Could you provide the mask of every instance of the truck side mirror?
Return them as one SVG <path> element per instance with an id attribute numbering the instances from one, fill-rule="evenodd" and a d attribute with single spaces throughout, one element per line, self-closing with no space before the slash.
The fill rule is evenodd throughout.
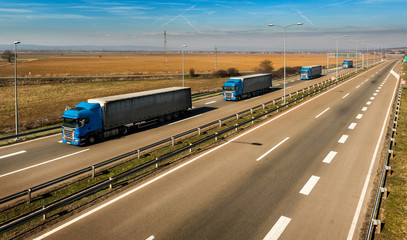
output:
<path id="1" fill-rule="evenodd" d="M 83 119 L 79 121 L 79 127 L 81 127 L 85 126 L 85 121 L 87 120 Z"/>

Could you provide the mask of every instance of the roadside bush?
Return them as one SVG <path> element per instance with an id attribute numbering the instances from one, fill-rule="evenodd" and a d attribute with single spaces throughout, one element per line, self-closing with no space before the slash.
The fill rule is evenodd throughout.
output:
<path id="1" fill-rule="evenodd" d="M 215 77 L 220 78 L 228 77 L 228 75 L 227 71 L 223 70 L 219 70 L 213 73 L 214 78 Z"/>
<path id="2" fill-rule="evenodd" d="M 233 68 L 229 68 L 227 71 L 228 76 L 239 76 L 241 75 L 237 69 Z"/>

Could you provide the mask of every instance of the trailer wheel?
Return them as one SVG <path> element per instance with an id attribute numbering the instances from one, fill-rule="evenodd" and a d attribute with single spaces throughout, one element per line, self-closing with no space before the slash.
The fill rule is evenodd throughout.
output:
<path id="1" fill-rule="evenodd" d="M 164 123 L 165 121 L 165 117 L 164 116 L 160 116 L 158 119 L 159 123 Z"/>
<path id="2" fill-rule="evenodd" d="M 120 130 L 120 134 L 122 135 L 126 135 L 128 132 L 128 128 L 126 127 L 121 127 Z"/>

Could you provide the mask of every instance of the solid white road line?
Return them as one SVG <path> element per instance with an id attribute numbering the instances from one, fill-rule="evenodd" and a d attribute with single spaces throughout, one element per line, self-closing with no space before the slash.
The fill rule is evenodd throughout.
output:
<path id="1" fill-rule="evenodd" d="M 358 114 L 356 117 L 356 119 L 361 119 L 363 116 L 363 114 Z"/>
<path id="2" fill-rule="evenodd" d="M 325 163 L 329 163 L 328 164 L 332 161 L 335 156 L 336 156 L 337 152 L 333 151 L 332 151 L 324 158 L 323 162 Z"/>
<path id="3" fill-rule="evenodd" d="M 347 135 L 343 135 L 338 141 L 338 143 L 345 143 L 349 136 Z"/>
<path id="4" fill-rule="evenodd" d="M 367 107 L 363 107 L 362 110 L 363 111 L 367 111 Z"/>
<path id="5" fill-rule="evenodd" d="M 290 138 L 288 137 L 286 138 L 279 143 L 264 154 L 258 158 L 257 157 L 256 161 L 260 161 L 262 159 L 267 155 L 277 148 L 282 144 Z"/>
<path id="6" fill-rule="evenodd" d="M 264 238 L 263 240 L 277 240 L 281 235 L 284 231 L 286 227 L 287 227 L 291 220 L 290 218 L 283 216 L 281 216 L 278 220 L 273 227 Z"/>
<path id="7" fill-rule="evenodd" d="M 340 84 L 324 92 L 319 95 L 312 98 L 290 109 L 260 125 L 249 130 L 237 136 L 229 141 L 218 146 L 178 166 L 140 185 L 132 189 L 93 209 L 73 219 L 58 227 L 51 230 L 34 239 L 39 240 L 49 236 L 65 228 L 98 211 L 120 200 L 145 187 L 186 166 L 209 154 L 244 136 L 284 116 L 308 103 L 309 103 L 325 95 L 339 87 L 356 79 L 356 76 L 347 81 Z"/>
<path id="8" fill-rule="evenodd" d="M 347 96 L 351 94 L 349 93 L 348 93 L 342 97 L 343 99 L 347 97 Z"/>
<path id="9" fill-rule="evenodd" d="M 67 155 L 50 160 L 37 164 L 27 167 L 11 172 L 1 175 L 0 174 L 0 178 L 3 177 L 16 173 L 30 169 L 36 167 L 49 163 L 62 159 L 68 157 L 84 152 L 89 150 L 91 149 L 86 149 L 84 150 Z"/>
<path id="10" fill-rule="evenodd" d="M 213 101 L 205 103 L 207 105 L 217 102 L 218 101 Z"/>
<path id="11" fill-rule="evenodd" d="M 319 181 L 320 177 L 316 176 L 311 176 L 311 177 L 304 186 L 301 190 L 300 193 L 305 195 L 309 195 L 312 190 L 318 181 Z"/>
<path id="12" fill-rule="evenodd" d="M 203 114 L 198 114 L 200 115 L 193 116 L 185 119 L 179 120 L 179 121 L 168 124 L 168 125 L 172 125 L 178 123 L 188 120 L 201 116 Z"/>
<path id="13" fill-rule="evenodd" d="M 330 109 L 330 107 L 329 107 L 315 117 L 316 118 L 320 117 L 320 116 Z"/>
<path id="14" fill-rule="evenodd" d="M 2 159 L 13 156 L 21 154 L 27 152 L 24 150 L 17 152 L 1 156 L 0 155 L 0 159 Z"/>
<path id="15" fill-rule="evenodd" d="M 388 125 L 388 121 L 392 107 L 393 101 L 390 101 L 390 103 L 387 112 L 385 116 L 386 116 L 383 122 L 382 128 L 372 157 L 369 168 L 368 173 L 365 180 L 363 188 L 360 195 L 358 203 L 351 226 L 349 230 L 347 240 L 352 240 L 356 227 L 362 207 L 369 183 L 373 168 L 379 149 L 382 145 L 381 142 Z M 395 84 L 395 87 L 393 91 L 393 95 L 391 99 L 394 99 L 399 84 Z M 390 75 L 390 72 L 385 79 L 387 80 Z"/>
<path id="16" fill-rule="evenodd" d="M 38 138 L 36 139 L 28 140 L 23 142 L 11 144 L 6 146 L 0 147 L 0 149 L 9 148 L 24 144 L 30 143 L 36 141 L 45 140 L 43 139 L 54 137 L 58 135 L 62 135 L 61 133 L 57 133 L 55 134 L 43 137 Z"/>

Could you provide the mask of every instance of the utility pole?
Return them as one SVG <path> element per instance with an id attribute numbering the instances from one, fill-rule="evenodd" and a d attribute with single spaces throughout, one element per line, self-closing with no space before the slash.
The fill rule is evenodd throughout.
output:
<path id="1" fill-rule="evenodd" d="M 166 30 L 164 30 L 164 72 L 167 73 L 168 73 L 167 64 L 167 41 L 166 34 Z"/>
<path id="2" fill-rule="evenodd" d="M 217 68 L 217 48 L 215 44 L 214 51 L 215 64 L 214 67 L 216 71 Z"/>

